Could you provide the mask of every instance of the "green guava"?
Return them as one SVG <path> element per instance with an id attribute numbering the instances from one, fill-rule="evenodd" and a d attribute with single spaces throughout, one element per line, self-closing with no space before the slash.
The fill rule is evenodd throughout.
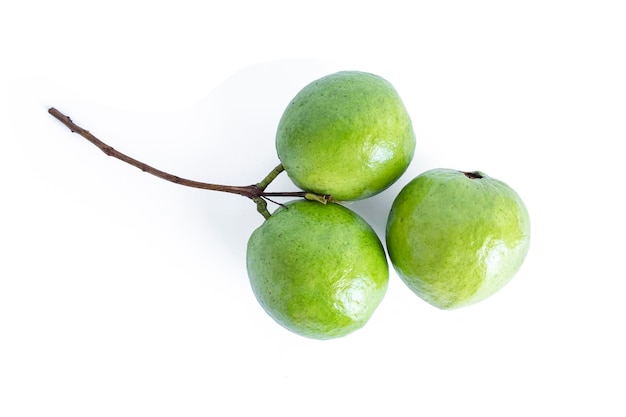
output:
<path id="1" fill-rule="evenodd" d="M 519 195 L 506 184 L 481 172 L 464 172 L 448 169 L 432 169 L 416 177 L 403 188 L 394 201 L 387 221 L 386 238 L 388 252 L 392 263 L 399 276 L 417 295 L 431 304 L 442 309 L 452 309 L 476 303 L 490 296 L 503 287 L 517 272 L 528 253 L 530 241 L 530 223 L 528 211 Z"/>
<path id="2" fill-rule="evenodd" d="M 343 206 L 333 203 L 324 204 L 305 200 L 296 200 L 279 209 L 257 229 L 252 233 L 247 245 L 247 270 L 252 289 L 260 305 L 276 322 L 292 332 L 312 339 L 328 339 L 344 336 L 364 326 L 382 300 L 387 288 L 388 278 L 388 264 L 383 246 L 375 232 L 360 216 Z"/>
<path id="3" fill-rule="evenodd" d="M 342 71 L 324 77 L 305 86 L 288 105 L 280 120 L 276 136 L 276 147 L 279 158 L 285 170 L 293 182 L 301 189 L 318 194 L 330 194 L 334 199 L 342 201 L 363 199 L 381 192 L 394 183 L 405 171 L 412 160 L 415 148 L 415 135 L 410 117 L 399 95 L 389 82 L 374 74 L 352 71 Z"/>

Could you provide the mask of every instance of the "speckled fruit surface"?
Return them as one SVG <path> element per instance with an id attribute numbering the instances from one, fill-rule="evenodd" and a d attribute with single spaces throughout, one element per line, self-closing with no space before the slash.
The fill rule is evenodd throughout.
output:
<path id="1" fill-rule="evenodd" d="M 387 288 L 388 278 L 388 264 L 382 244 L 373 230 L 363 219 L 349 209 L 334 203 L 323 204 L 304 200 L 296 200 L 279 209 L 250 236 L 247 249 L 247 269 L 253 291 L 260 304 L 274 320 L 292 332 L 314 339 L 328 339 L 344 336 L 362 327 L 369 319 L 383 298 Z"/>
<path id="2" fill-rule="evenodd" d="M 392 263 L 402 280 L 419 296 L 433 305 L 443 309 L 452 309 L 476 303 L 492 295 L 506 284 L 516 274 L 527 254 L 530 242 L 530 223 L 528 211 L 518 194 L 506 184 L 479 172 L 466 173 L 448 169 L 433 169 L 418 176 L 406 185 L 395 199 L 388 218 L 386 236 L 387 247 Z"/>
<path id="3" fill-rule="evenodd" d="M 386 80 L 374 74 L 352 71 L 342 71 L 319 79 L 304 87 L 287 106 L 280 120 L 276 137 L 276 147 L 279 158 L 289 176 L 295 184 L 304 190 L 320 194 L 330 194 L 337 200 L 358 200 L 379 193 L 391 185 L 405 172 L 413 157 L 415 146 L 415 136 L 411 120 L 403 103 L 393 86 Z"/>

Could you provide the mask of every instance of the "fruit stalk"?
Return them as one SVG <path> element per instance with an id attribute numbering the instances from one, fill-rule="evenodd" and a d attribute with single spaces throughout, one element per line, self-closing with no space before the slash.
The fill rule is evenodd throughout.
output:
<path id="1" fill-rule="evenodd" d="M 194 188 L 237 194 L 249 198 L 255 202 L 258 210 L 266 219 L 270 217 L 267 207 L 267 201 L 275 202 L 269 197 L 298 197 L 325 203 L 333 201 L 330 195 L 318 195 L 306 192 L 265 192 L 266 187 L 283 171 L 282 165 L 278 165 L 260 183 L 244 186 L 235 186 L 207 183 L 183 178 L 160 170 L 118 151 L 95 136 L 90 132 L 74 123 L 70 118 L 52 106 L 48 112 L 73 132 L 78 134 L 89 141 L 107 155 L 127 163 L 145 172 L 170 182 Z"/>

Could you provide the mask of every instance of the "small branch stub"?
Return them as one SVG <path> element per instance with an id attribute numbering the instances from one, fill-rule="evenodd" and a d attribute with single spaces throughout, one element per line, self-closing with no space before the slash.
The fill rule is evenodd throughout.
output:
<path id="1" fill-rule="evenodd" d="M 283 165 L 278 165 L 259 183 L 246 186 L 229 186 L 196 181 L 179 177 L 160 170 L 126 155 L 103 142 L 85 129 L 75 124 L 69 117 L 52 107 L 47 112 L 61 122 L 72 132 L 78 134 L 96 146 L 105 154 L 127 163 L 143 171 L 168 181 L 185 186 L 240 195 L 249 198 L 257 205 L 257 209 L 266 219 L 271 216 L 267 208 L 267 201 L 274 202 L 269 197 L 297 197 L 320 202 L 324 204 L 333 201 L 331 195 L 321 195 L 305 192 L 266 192 L 265 190 L 268 186 L 284 169 Z"/>

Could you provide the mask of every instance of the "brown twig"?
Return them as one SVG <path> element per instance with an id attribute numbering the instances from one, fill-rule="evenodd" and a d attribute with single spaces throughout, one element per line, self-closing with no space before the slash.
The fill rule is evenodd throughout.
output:
<path id="1" fill-rule="evenodd" d="M 103 142 L 88 131 L 74 123 L 69 117 L 52 107 L 48 111 L 50 114 L 61 122 L 73 132 L 78 134 L 92 143 L 107 155 L 120 160 L 140 169 L 145 172 L 174 183 L 190 187 L 236 194 L 252 199 L 257 205 L 257 209 L 265 218 L 269 217 L 266 200 L 274 202 L 267 197 L 299 197 L 326 203 L 333 200 L 329 195 L 318 195 L 306 192 L 266 192 L 265 190 L 270 183 L 285 169 L 280 164 L 260 182 L 256 184 L 244 186 L 233 186 L 214 184 L 186 179 L 168 173 L 160 170 L 126 155 Z"/>

